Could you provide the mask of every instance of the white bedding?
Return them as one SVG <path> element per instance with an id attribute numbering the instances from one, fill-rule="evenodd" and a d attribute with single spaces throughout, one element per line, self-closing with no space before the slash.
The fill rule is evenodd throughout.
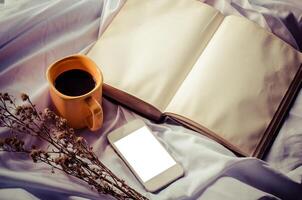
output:
<path id="1" fill-rule="evenodd" d="M 215 142 L 201 135 L 182 127 L 168 122 L 161 124 L 156 124 L 144 119 L 148 125 L 171 153 L 183 166 L 185 170 L 185 176 L 171 184 L 157 194 L 147 193 L 138 182 L 107 142 L 106 134 L 116 128 L 140 116 L 105 99 L 103 104 L 105 115 L 104 127 L 96 133 L 85 131 L 78 132 L 85 137 L 93 147 L 100 159 L 112 170 L 132 186 L 151 199 L 291 199 L 298 199 L 302 197 L 302 94 L 301 91 L 289 115 L 264 162 L 253 158 L 237 158 L 227 149 Z M 121 4 L 119 0 L 112 1 L 88 0 L 63 0 L 21 0 L 17 1 L 5 0 L 5 4 L 0 4 L 0 92 L 7 91 L 14 94 L 25 92 L 29 94 L 40 109 L 50 105 L 45 74 L 47 66 L 55 60 L 67 55 L 79 52 L 85 53 L 101 33 Z M 100 199 L 99 195 L 87 187 L 85 183 L 60 173 L 51 174 L 49 167 L 42 164 L 33 164 L 29 158 L 23 156 L 0 152 L 0 199 Z M 298 0 L 285 1 L 235 0 L 214 0 L 205 2 L 217 8 L 225 14 L 233 14 L 242 15 L 252 20 L 271 31 L 289 43 L 297 49 L 302 48 L 302 1 Z M 5 130 L 0 130 L 0 134 L 5 134 Z"/>

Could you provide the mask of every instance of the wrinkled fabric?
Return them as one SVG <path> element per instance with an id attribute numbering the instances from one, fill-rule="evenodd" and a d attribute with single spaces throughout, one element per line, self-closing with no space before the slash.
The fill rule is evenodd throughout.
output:
<path id="1" fill-rule="evenodd" d="M 239 199 L 296 199 L 301 196 L 302 170 L 302 94 L 300 93 L 272 147 L 264 161 L 252 158 L 238 158 L 231 152 L 219 144 L 199 134 L 182 127 L 171 121 L 159 124 L 143 119 L 166 148 L 185 169 L 185 176 L 181 178 L 155 194 L 146 192 L 130 171 L 107 142 L 106 136 L 109 132 L 133 119 L 142 117 L 104 98 L 103 103 L 105 116 L 103 128 L 95 133 L 83 130 L 76 133 L 86 138 L 102 162 L 116 174 L 141 193 L 152 199 Z M 27 92 L 40 110 L 51 105 L 45 74 L 48 65 L 54 61 L 69 54 L 84 53 L 91 47 L 116 13 L 123 2 L 118 0 L 112 1 L 86 0 L 66 0 L 62 1 L 54 0 L 24 0 L 20 1 L 6 0 L 4 5 L 0 3 L 0 92 L 6 91 L 16 95 L 22 92 Z M 0 152 L 0 199 L 111 199 L 100 195 L 89 189 L 85 183 L 75 178 L 67 176 L 57 171 L 51 175 L 49 166 L 42 164 L 35 164 L 26 156 Z M 234 0 L 210 0 L 204 2 L 215 7 L 226 15 L 232 14 L 244 16 L 250 19 L 274 33 L 297 49 L 301 49 L 302 8 L 301 1 L 297 0 L 286 1 Z M 6 135 L 6 130 L 0 129 L 0 135 Z"/>

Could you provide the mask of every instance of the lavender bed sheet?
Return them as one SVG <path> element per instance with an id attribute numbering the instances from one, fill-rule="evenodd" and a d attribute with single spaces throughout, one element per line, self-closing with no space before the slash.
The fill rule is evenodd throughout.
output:
<path id="1" fill-rule="evenodd" d="M 169 123 L 156 124 L 147 120 L 143 119 L 167 149 L 183 166 L 185 170 L 185 176 L 171 184 L 156 194 L 146 192 L 107 142 L 106 134 L 118 127 L 136 118 L 142 118 L 130 111 L 105 99 L 103 105 L 105 114 L 104 127 L 96 133 L 91 133 L 86 130 L 80 131 L 78 135 L 83 135 L 93 147 L 100 159 L 114 172 L 139 191 L 151 199 L 297 199 L 302 198 L 302 95 L 301 91 L 278 136 L 264 161 L 252 158 L 238 158 L 231 152 L 219 144 L 199 134 L 177 125 Z M 0 0 L 0 92 L 7 91 L 18 96 L 20 92 L 27 92 L 40 109 L 51 105 L 48 93 L 45 72 L 49 64 L 58 59 L 67 55 L 77 53 L 85 53 L 97 39 L 123 1 L 117 0 L 108 1 L 92 0 L 67 0 L 63 1 L 55 0 L 5 0 L 3 5 Z M 0 152 L 0 199 L 107 199 L 108 197 L 100 196 L 95 192 L 90 190 L 83 182 L 60 173 L 51 174 L 49 167 L 42 164 L 33 164 L 29 158 L 23 156 Z M 205 2 L 217 8 L 226 15 L 233 14 L 244 16 L 254 21 L 274 33 L 297 49 L 302 49 L 302 1 L 298 0 L 285 1 L 237 0 L 210 0 Z M 0 134 L 6 134 L 6 130 L 1 129 Z"/>

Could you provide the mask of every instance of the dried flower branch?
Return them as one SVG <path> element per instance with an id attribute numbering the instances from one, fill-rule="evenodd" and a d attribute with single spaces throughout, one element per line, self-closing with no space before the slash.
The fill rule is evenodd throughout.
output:
<path id="1" fill-rule="evenodd" d="M 122 180 L 116 176 L 99 160 L 84 138 L 76 136 L 74 130 L 68 126 L 66 120 L 58 116 L 49 109 L 45 109 L 43 113 L 37 111 L 27 94 L 22 94 L 21 99 L 27 104 L 21 105 L 16 105 L 14 98 L 7 93 L 0 93 L 0 127 L 5 127 L 10 129 L 10 136 L 6 138 L 0 138 L 0 151 L 15 152 L 28 154 L 32 158 L 33 162 L 40 162 L 48 164 L 51 168 L 53 174 L 55 169 L 60 170 L 69 175 L 79 178 L 87 183 L 100 194 L 105 194 L 110 195 L 118 199 L 148 199 L 130 187 Z M 50 144 L 46 149 L 39 149 L 34 146 L 28 147 L 22 139 L 25 135 L 35 137 Z"/>

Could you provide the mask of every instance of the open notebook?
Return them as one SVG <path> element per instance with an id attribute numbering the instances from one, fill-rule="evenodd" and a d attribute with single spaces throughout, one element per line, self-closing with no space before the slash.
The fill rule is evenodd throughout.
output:
<path id="1" fill-rule="evenodd" d="M 302 55 L 286 43 L 254 23 L 242 17 L 234 16 L 224 16 L 217 10 L 198 1 L 190 0 L 128 0 L 88 54 L 98 65 L 103 72 L 105 81 L 104 90 L 105 95 L 154 120 L 159 120 L 168 115 L 181 123 L 195 130 L 212 138 L 241 155 L 261 157 L 276 134 L 295 96 L 299 90 L 302 78 L 301 64 L 302 60 Z"/>

